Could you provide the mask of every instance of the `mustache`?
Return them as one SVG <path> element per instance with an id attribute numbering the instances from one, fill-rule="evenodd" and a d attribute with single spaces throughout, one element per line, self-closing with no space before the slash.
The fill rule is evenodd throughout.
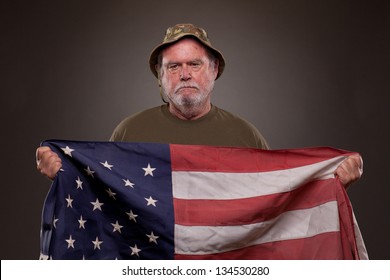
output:
<path id="1" fill-rule="evenodd" d="M 199 89 L 199 87 L 197 83 L 193 82 L 189 83 L 184 83 L 178 84 L 175 88 L 174 92 L 176 92 L 180 90 L 180 89 L 187 88 L 192 88 Z"/>

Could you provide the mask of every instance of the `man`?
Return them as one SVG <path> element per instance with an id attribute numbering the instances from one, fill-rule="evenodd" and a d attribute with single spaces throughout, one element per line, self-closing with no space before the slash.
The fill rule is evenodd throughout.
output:
<path id="1" fill-rule="evenodd" d="M 269 149 L 268 144 L 258 130 L 251 123 L 215 106 L 211 102 L 211 95 L 215 81 L 222 75 L 225 65 L 225 61 L 222 53 L 212 46 L 207 34 L 203 29 L 190 24 L 179 24 L 167 29 L 164 41 L 152 51 L 149 62 L 152 73 L 158 78 L 162 98 L 167 103 L 161 106 L 149 109 L 129 117 L 122 121 L 115 129 L 110 139 L 112 141 L 141 142 L 150 142 L 223 146 L 251 147 L 265 149 Z M 37 151 L 37 169 L 52 180 L 61 167 L 61 159 L 47 147 L 39 147 Z M 340 178 L 341 183 L 346 187 L 360 178 L 362 166 L 361 158 L 357 156 L 351 156 L 340 164 L 336 171 L 336 175 Z"/>

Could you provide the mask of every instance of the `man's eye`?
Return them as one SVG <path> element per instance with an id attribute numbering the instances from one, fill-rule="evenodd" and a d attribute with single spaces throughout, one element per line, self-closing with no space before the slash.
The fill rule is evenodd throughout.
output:
<path id="1" fill-rule="evenodd" d="M 176 64 L 172 64 L 174 65 L 169 65 L 168 68 L 170 71 L 173 71 L 178 69 L 178 65 Z"/>
<path id="2" fill-rule="evenodd" d="M 202 65 L 200 63 L 196 62 L 192 63 L 191 62 L 191 66 L 194 68 L 198 68 Z"/>

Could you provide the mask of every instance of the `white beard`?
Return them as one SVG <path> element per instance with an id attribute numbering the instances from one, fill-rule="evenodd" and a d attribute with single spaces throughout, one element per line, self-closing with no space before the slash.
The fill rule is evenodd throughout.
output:
<path id="1" fill-rule="evenodd" d="M 214 80 L 210 80 L 206 88 L 202 92 L 199 86 L 194 82 L 184 82 L 177 85 L 173 90 L 167 87 L 165 83 L 162 84 L 162 89 L 165 97 L 175 108 L 179 110 L 182 115 L 187 118 L 191 118 L 203 111 L 205 107 L 209 105 L 210 96 L 212 91 L 214 87 Z M 199 93 L 188 95 L 179 94 L 179 90 L 183 87 L 193 87 L 197 89 Z"/>

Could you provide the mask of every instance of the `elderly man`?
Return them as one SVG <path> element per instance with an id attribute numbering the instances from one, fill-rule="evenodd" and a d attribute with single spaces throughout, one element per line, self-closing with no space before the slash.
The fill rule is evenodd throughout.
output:
<path id="1" fill-rule="evenodd" d="M 250 147 L 268 149 L 268 144 L 260 133 L 252 124 L 233 114 L 217 107 L 211 103 L 211 95 L 215 81 L 223 72 L 225 65 L 225 61 L 221 52 L 212 46 L 207 34 L 203 29 L 190 24 L 179 24 L 167 29 L 164 41 L 152 51 L 149 62 L 152 73 L 156 76 L 159 82 L 161 96 L 166 104 L 140 112 L 125 119 L 115 129 L 111 137 L 110 141 L 147 142 L 225 146 Z M 37 151 L 37 169 L 52 180 L 61 167 L 61 159 L 47 147 L 39 147 Z M 360 157 L 351 156 L 341 163 L 336 172 L 345 187 L 360 178 L 362 165 Z"/>

